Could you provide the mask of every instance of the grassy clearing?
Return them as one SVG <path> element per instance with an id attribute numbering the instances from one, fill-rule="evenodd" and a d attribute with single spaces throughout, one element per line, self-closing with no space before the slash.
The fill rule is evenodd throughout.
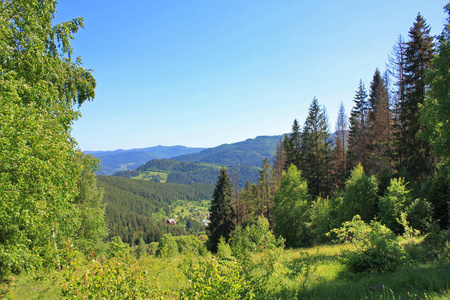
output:
<path id="1" fill-rule="evenodd" d="M 164 183 L 167 182 L 168 173 L 152 171 L 145 171 L 136 176 L 137 177 L 133 177 L 133 179 L 138 179 L 152 181 Z"/>
<path id="2" fill-rule="evenodd" d="M 450 262 L 446 260 L 419 261 L 411 260 L 393 273 L 384 273 L 370 272 L 358 274 L 350 274 L 341 263 L 339 258 L 343 249 L 352 249 L 347 245 L 327 245 L 317 247 L 276 252 L 275 264 L 268 266 L 266 258 L 270 258 L 270 253 L 263 253 L 254 257 L 251 276 L 262 276 L 264 283 L 265 299 L 450 299 Z M 127 258 L 108 259 L 97 261 L 79 261 L 61 272 L 33 272 L 19 276 L 14 279 L 9 292 L 5 293 L 6 285 L 1 285 L 0 294 L 9 299 L 61 299 L 61 290 L 69 288 L 72 293 L 69 297 L 76 298 L 86 297 L 97 290 L 109 290 L 112 299 L 113 291 L 134 291 L 137 299 L 153 298 L 178 299 L 183 298 L 184 292 L 194 287 L 189 279 L 193 271 L 192 264 L 201 265 L 221 263 L 222 258 L 208 254 L 204 257 L 192 256 L 179 256 L 169 259 L 162 259 L 148 255 L 138 259 L 132 255 Z M 409 251 L 422 252 L 423 257 L 428 257 L 419 239 L 401 241 L 410 247 Z M 207 275 L 198 277 L 206 284 L 217 274 L 213 272 L 210 279 Z M 225 267 L 222 276 L 227 276 Z M 252 277 L 245 277 L 251 281 Z"/>

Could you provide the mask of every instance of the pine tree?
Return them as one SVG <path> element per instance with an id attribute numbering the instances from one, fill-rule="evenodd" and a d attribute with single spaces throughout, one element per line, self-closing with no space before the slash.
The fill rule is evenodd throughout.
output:
<path id="1" fill-rule="evenodd" d="M 355 95 L 354 100 L 355 104 L 351 111 L 349 122 L 350 124 L 348 139 L 347 162 L 347 171 L 351 170 L 360 163 L 363 167 L 367 165 L 367 122 L 368 114 L 367 93 L 362 80 L 360 80 L 358 89 Z"/>
<path id="2" fill-rule="evenodd" d="M 280 185 L 283 172 L 285 169 L 286 161 L 286 157 L 285 150 L 283 144 L 284 143 L 280 140 L 278 144 L 277 143 L 276 153 L 273 165 L 271 177 L 272 181 L 272 191 L 275 192 L 275 191 L 279 186 Z"/>
<path id="3" fill-rule="evenodd" d="M 307 181 L 310 193 L 314 198 L 320 195 L 325 196 L 329 194 L 331 190 L 331 183 L 329 173 L 331 154 L 331 138 L 329 132 L 328 118 L 325 109 L 320 107 L 318 100 L 314 97 L 309 109 L 309 113 L 304 125 L 301 138 L 301 150 L 302 166 L 301 170 Z"/>
<path id="4" fill-rule="evenodd" d="M 222 167 L 213 193 L 213 197 L 210 209 L 210 220 L 211 222 L 208 227 L 208 247 L 213 253 L 217 252 L 217 246 L 221 237 L 223 237 L 228 243 L 232 230 L 233 232 L 235 226 L 233 221 L 235 217 L 233 207 L 233 191 L 230 178 L 226 168 Z"/>
<path id="5" fill-rule="evenodd" d="M 430 34 L 430 29 L 423 17 L 419 14 L 409 33 L 410 40 L 406 43 L 405 56 L 405 72 L 404 76 L 405 98 L 400 104 L 399 118 L 400 128 L 397 139 L 398 169 L 404 170 L 415 180 L 424 181 L 427 174 L 430 174 L 434 167 L 433 158 L 429 144 L 422 139 L 423 126 L 419 122 L 419 107 L 424 101 L 426 89 L 424 78 L 425 73 L 430 67 L 434 52 L 433 38 Z"/>
<path id="6" fill-rule="evenodd" d="M 257 187 L 257 200 L 258 202 L 257 207 L 256 216 L 264 216 L 268 221 L 272 228 L 273 226 L 273 220 L 274 220 L 272 211 L 273 207 L 273 197 L 271 181 L 271 168 L 267 157 L 265 157 L 262 164 L 261 169 L 259 171 L 259 175 Z"/>

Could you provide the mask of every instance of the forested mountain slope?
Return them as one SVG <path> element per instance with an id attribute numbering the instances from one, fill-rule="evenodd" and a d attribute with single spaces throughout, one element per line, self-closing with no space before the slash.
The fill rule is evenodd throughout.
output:
<path id="1" fill-rule="evenodd" d="M 104 189 L 104 202 L 106 205 L 106 214 L 105 218 L 109 228 L 109 237 L 120 236 L 124 242 L 130 243 L 134 243 L 141 237 L 148 243 L 154 241 L 158 241 L 163 234 L 168 233 L 175 235 L 187 234 L 184 224 L 174 226 L 166 224 L 167 218 L 174 218 L 172 208 L 176 207 L 178 203 L 189 203 L 193 206 L 211 198 L 214 186 L 205 184 L 198 184 L 186 185 L 170 183 L 163 184 L 155 182 L 140 180 L 134 180 L 127 178 L 104 176 L 97 176 L 97 181 L 98 187 Z M 191 226 L 198 229 L 203 226 L 199 221 Z"/>
<path id="2" fill-rule="evenodd" d="M 91 154 L 96 158 L 100 159 L 101 166 L 97 174 L 102 175 L 110 175 L 116 172 L 126 170 L 131 170 L 136 168 L 150 160 L 155 159 L 171 158 L 177 156 L 199 152 L 205 148 L 193 148 L 182 146 L 156 146 L 153 147 L 125 150 L 120 149 L 112 151 L 85 151 L 86 154 Z"/>
<path id="3" fill-rule="evenodd" d="M 180 161 L 168 159 L 155 159 L 148 162 L 134 170 L 122 171 L 114 174 L 114 176 L 125 177 L 160 182 L 187 184 L 201 183 L 208 184 L 215 184 L 219 173 L 220 165 L 216 165 L 203 163 Z M 256 182 L 258 175 L 258 168 L 253 166 L 246 166 L 242 165 L 238 166 L 229 166 L 230 175 L 236 172 L 238 181 L 238 186 L 241 187 L 245 185 L 246 181 Z"/>
<path id="4" fill-rule="evenodd" d="M 282 140 L 284 135 L 277 136 L 259 136 L 253 139 L 248 139 L 241 142 L 230 144 L 224 144 L 217 147 L 205 149 L 197 153 L 187 154 L 171 158 L 180 161 L 200 162 L 227 166 L 227 167 L 235 165 L 249 165 L 257 167 L 260 167 L 262 162 L 265 157 L 268 157 L 269 161 L 273 161 L 276 151 L 276 147 L 279 141 Z"/>

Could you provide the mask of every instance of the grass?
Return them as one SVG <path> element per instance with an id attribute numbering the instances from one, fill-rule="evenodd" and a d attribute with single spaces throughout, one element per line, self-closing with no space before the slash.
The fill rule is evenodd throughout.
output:
<path id="1" fill-rule="evenodd" d="M 133 177 L 133 179 L 138 179 L 152 181 L 164 183 L 167 182 L 168 173 L 152 171 L 145 171 L 136 176 L 137 177 Z"/>
<path id="2" fill-rule="evenodd" d="M 348 245 L 325 245 L 311 248 L 283 250 L 277 260 L 280 264 L 274 270 L 266 281 L 267 299 L 450 299 L 450 262 L 446 260 L 410 260 L 394 273 L 385 273 L 369 272 L 357 274 L 350 274 L 340 262 L 340 256 L 343 249 L 350 249 Z M 84 262 L 79 264 L 71 280 L 75 290 L 78 283 L 81 288 L 86 284 L 86 274 L 100 273 L 110 277 L 114 274 L 111 270 L 120 266 L 126 266 L 127 271 L 120 276 L 132 287 L 131 281 L 135 281 L 145 288 L 160 294 L 166 299 L 175 299 L 180 297 L 182 291 L 190 285 L 185 275 L 187 268 L 185 262 L 191 258 L 181 256 L 164 260 L 149 255 L 139 260 L 134 258 L 114 264 L 108 262 L 100 268 L 98 262 Z M 31 272 L 27 274 L 23 274 L 14 279 L 11 291 L 6 294 L 6 299 L 60 299 L 60 291 L 67 283 L 63 275 L 67 269 L 60 272 L 56 271 L 48 272 Z M 401 240 L 401 243 L 409 247 L 409 251 L 427 256 L 420 239 Z M 118 278 L 98 278 L 96 283 L 92 282 L 92 287 L 104 286 L 113 289 L 109 284 Z M 289 265 L 300 266 L 295 276 L 289 275 Z M 6 291 L 3 284 L 0 289 L 0 297 Z M 265 261 L 261 259 L 261 265 L 257 268 L 265 268 Z M 101 268 L 102 272 L 98 273 Z"/>

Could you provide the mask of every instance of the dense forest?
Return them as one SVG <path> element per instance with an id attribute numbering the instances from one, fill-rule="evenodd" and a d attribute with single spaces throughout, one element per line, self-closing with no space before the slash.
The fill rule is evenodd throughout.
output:
<path id="1" fill-rule="evenodd" d="M 166 159 L 154 159 L 142 165 L 135 170 L 121 171 L 114 174 L 113 176 L 127 177 L 153 181 L 158 182 L 163 182 L 185 184 L 201 183 L 210 184 L 215 184 L 219 172 L 220 166 L 218 165 L 195 162 L 189 162 Z M 245 165 L 234 165 L 229 167 L 237 178 L 237 183 L 239 187 L 243 187 L 247 181 L 256 182 L 258 177 L 258 168 L 253 166 Z"/>
<path id="2" fill-rule="evenodd" d="M 353 106 L 348 119 L 342 104 L 337 118 L 335 143 L 332 139 L 326 109 L 313 97 L 303 128 L 294 119 L 291 133 L 278 140 L 273 162 L 267 157 L 258 162 L 257 179 L 239 188 L 236 170 L 199 164 L 175 163 L 168 160 L 152 161 L 138 173 L 128 176 L 162 176 L 159 180 L 142 180 L 120 177 L 94 176 L 99 161 L 80 151 L 71 134 L 72 123 L 80 116 L 76 108 L 95 98 L 96 81 L 89 70 L 82 67 L 81 58 L 74 59 L 70 42 L 83 24 L 82 17 L 53 26 L 56 4 L 54 0 L 13 0 L 0 2 L 0 273 L 0 296 L 9 299 L 25 298 L 190 299 L 357 299 L 367 298 L 394 299 L 448 299 L 450 271 L 450 104 L 450 3 L 444 7 L 448 17 L 441 35 L 433 37 L 423 16 L 418 14 L 406 38 L 400 37 L 391 54 L 386 72 L 376 69 L 367 90 L 363 81 L 357 82 Z M 200 184 L 190 172 L 199 167 L 209 173 L 216 172 L 215 185 Z M 190 185 L 169 183 L 170 172 L 162 172 L 165 167 L 175 171 L 182 166 L 179 177 L 189 181 Z M 205 234 L 198 234 L 206 226 L 200 223 L 204 203 L 208 203 L 209 222 Z M 165 223 L 175 212 L 180 216 L 178 226 Z"/>

